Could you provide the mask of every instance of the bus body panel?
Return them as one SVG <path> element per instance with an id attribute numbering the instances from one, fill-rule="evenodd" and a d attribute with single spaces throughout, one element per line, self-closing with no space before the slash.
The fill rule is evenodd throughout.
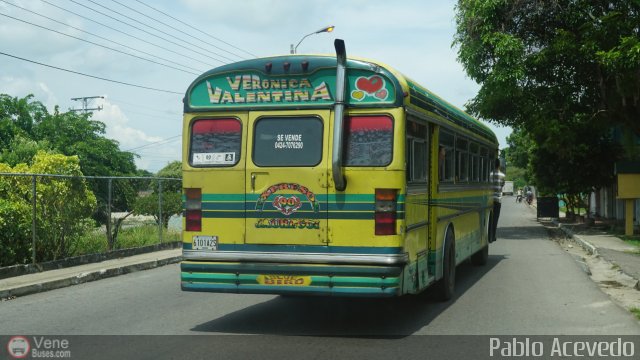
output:
<path id="1" fill-rule="evenodd" d="M 202 227 L 201 231 L 183 231 L 183 248 L 191 251 L 192 239 L 197 236 L 212 236 L 217 238 L 220 245 L 227 244 L 242 244 L 244 240 L 245 217 L 244 213 L 246 188 L 244 184 L 246 155 L 241 151 L 236 165 L 231 167 L 221 167 L 215 168 L 215 178 L 211 177 L 212 168 L 191 166 L 193 161 L 194 153 L 190 136 L 193 131 L 193 126 L 198 122 L 231 119 L 239 122 L 242 131 L 246 130 L 247 118 L 247 112 L 226 112 L 222 113 L 207 113 L 185 116 L 183 132 L 184 136 L 183 143 L 183 189 L 198 189 L 201 195 Z M 240 149 L 246 148 L 245 139 L 241 138 Z"/>
<path id="2" fill-rule="evenodd" d="M 246 151 L 248 158 L 246 165 L 245 186 L 247 190 L 246 215 L 246 244 L 327 245 L 327 225 L 328 151 L 325 143 L 329 133 L 329 111 L 316 111 L 305 112 L 251 112 L 248 129 Z M 314 158 L 307 159 L 302 157 L 296 161 L 309 161 L 309 164 L 281 166 L 289 162 L 281 158 L 280 152 L 289 150 L 300 153 L 305 152 L 313 152 Z M 309 138 L 312 133 L 320 139 Z M 263 166 L 255 165 L 262 162 Z"/>

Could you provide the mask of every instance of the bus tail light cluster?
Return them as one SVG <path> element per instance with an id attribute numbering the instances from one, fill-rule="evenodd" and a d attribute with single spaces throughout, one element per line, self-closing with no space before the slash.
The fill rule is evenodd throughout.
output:
<path id="1" fill-rule="evenodd" d="M 202 213 L 201 188 L 185 188 L 186 203 L 185 206 L 186 209 L 185 214 L 185 227 L 186 231 L 201 231 L 202 227 Z"/>
<path id="2" fill-rule="evenodd" d="M 397 189 L 375 189 L 375 235 L 396 235 L 396 227 Z"/>

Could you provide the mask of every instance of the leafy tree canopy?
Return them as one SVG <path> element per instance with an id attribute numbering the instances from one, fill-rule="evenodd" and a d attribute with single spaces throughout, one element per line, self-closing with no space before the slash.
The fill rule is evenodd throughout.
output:
<path id="1" fill-rule="evenodd" d="M 165 167 L 158 171 L 157 176 L 165 178 L 173 178 L 182 179 L 182 165 L 181 161 L 173 161 L 166 165 Z M 182 189 L 182 184 L 180 181 L 162 180 L 162 186 L 163 192 L 175 192 L 180 193 Z M 157 185 L 154 184 L 154 191 L 157 192 Z"/>
<path id="2" fill-rule="evenodd" d="M 88 176 L 135 176 L 137 172 L 133 153 L 120 151 L 118 142 L 105 137 L 106 124 L 91 119 L 91 113 L 60 112 L 57 107 L 53 114 L 49 113 L 44 105 L 33 99 L 33 94 L 21 99 L 0 93 L 0 161 L 13 165 L 20 163 L 30 163 L 34 155 L 40 150 L 72 156 L 77 156 L 82 173 Z M 124 211 L 132 208 L 136 193 L 136 184 L 132 181 L 114 181 L 112 191 L 112 210 Z M 106 221 L 106 205 L 108 197 L 108 185 L 106 180 L 90 180 L 89 183 L 100 204 L 94 218 L 102 222 Z"/>
<path id="3" fill-rule="evenodd" d="M 575 122 L 574 114 L 584 114 L 583 120 L 597 119 L 612 125 L 623 125 L 636 133 L 640 133 L 640 69 L 640 1 L 626 1 L 561 0 L 557 1 L 459 0 L 457 7 L 457 32 L 453 43 L 459 46 L 458 56 L 469 76 L 481 84 L 481 89 L 470 105 L 470 110 L 482 117 L 510 126 L 535 126 L 542 122 Z"/>
<path id="4" fill-rule="evenodd" d="M 37 228 L 36 256 L 38 261 L 45 261 L 65 257 L 74 252 L 78 237 L 87 231 L 91 224 L 89 217 L 96 205 L 96 199 L 84 180 L 77 178 L 37 178 L 36 185 L 36 220 Z M 0 178 L 0 251 L 0 266 L 26 262 L 31 255 L 31 225 L 32 177 L 4 176 Z M 13 173 L 46 173 L 76 176 L 82 176 L 77 156 L 66 156 L 59 154 L 50 154 L 40 151 L 34 157 L 30 165 L 22 163 L 12 167 L 6 164 L 0 163 L 0 172 Z"/>
<path id="5" fill-rule="evenodd" d="M 611 179 L 612 164 L 620 157 L 620 148 L 611 138 L 611 127 L 623 128 L 630 132 L 640 133 L 640 50 L 640 1 L 617 1 L 563 0 L 555 1 L 459 0 L 456 13 L 457 30 L 453 44 L 459 46 L 458 56 L 469 76 L 482 86 L 467 109 L 479 117 L 515 128 L 515 134 L 510 139 L 509 157 L 520 167 L 526 167 L 542 189 L 552 192 L 580 193 L 607 184 Z"/>

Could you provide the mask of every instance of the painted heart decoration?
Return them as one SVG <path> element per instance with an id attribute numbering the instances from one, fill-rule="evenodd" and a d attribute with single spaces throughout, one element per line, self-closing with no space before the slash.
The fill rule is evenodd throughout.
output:
<path id="1" fill-rule="evenodd" d="M 359 101 L 363 99 L 365 95 L 363 91 L 358 90 L 354 90 L 353 92 L 352 90 L 351 96 L 352 98 L 357 100 Z"/>
<path id="2" fill-rule="evenodd" d="M 358 78 L 356 82 L 356 87 L 360 90 L 364 91 L 369 94 L 373 94 L 381 90 L 384 86 L 384 80 L 380 76 L 374 75 L 369 78 L 363 77 Z"/>
<path id="3" fill-rule="evenodd" d="M 381 89 L 383 90 L 380 90 L 375 93 L 375 97 L 381 100 L 385 100 L 386 99 L 388 95 L 388 91 L 385 89 Z"/>

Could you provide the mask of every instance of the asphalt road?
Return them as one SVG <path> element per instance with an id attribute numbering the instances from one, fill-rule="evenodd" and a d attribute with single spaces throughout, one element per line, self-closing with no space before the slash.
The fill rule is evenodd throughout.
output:
<path id="1" fill-rule="evenodd" d="M 331 298 L 286 298 L 277 296 L 186 293 L 180 291 L 178 264 L 24 297 L 0 303 L 0 333 L 5 335 L 28 334 L 57 335 L 133 335 L 245 334 L 266 335 L 244 343 L 242 349 L 250 356 L 253 342 L 257 354 L 266 347 L 257 339 L 296 339 L 302 351 L 314 339 L 319 339 L 322 349 L 348 347 L 365 339 L 384 338 L 392 349 L 398 339 L 417 338 L 410 335 L 619 335 L 640 335 L 640 323 L 630 314 L 612 302 L 589 278 L 573 258 L 548 238 L 545 230 L 535 220 L 534 210 L 523 204 L 516 204 L 513 197 L 505 197 L 499 224 L 498 241 L 491 245 L 488 265 L 480 268 L 465 263 L 458 268 L 455 299 L 443 304 L 432 298 L 411 297 L 389 300 L 337 299 Z M 239 337 L 216 337 L 230 347 Z"/>

